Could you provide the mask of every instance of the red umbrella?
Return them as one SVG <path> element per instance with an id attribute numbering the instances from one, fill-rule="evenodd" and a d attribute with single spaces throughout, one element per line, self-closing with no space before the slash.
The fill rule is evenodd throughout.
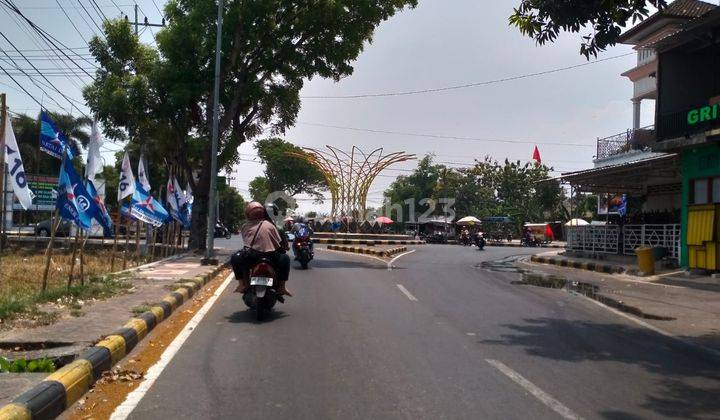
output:
<path id="1" fill-rule="evenodd" d="M 381 224 L 391 224 L 393 223 L 392 219 L 389 218 L 384 216 L 380 216 L 375 219 L 375 221 Z"/>

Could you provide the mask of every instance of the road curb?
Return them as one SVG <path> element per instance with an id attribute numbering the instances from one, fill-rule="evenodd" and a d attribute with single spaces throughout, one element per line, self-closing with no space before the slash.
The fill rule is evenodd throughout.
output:
<path id="1" fill-rule="evenodd" d="M 313 238 L 313 243 L 340 245 L 364 245 L 368 246 L 381 245 L 416 245 L 425 244 L 425 241 L 415 240 L 381 240 L 359 239 L 345 239 L 323 238 Z"/>
<path id="2" fill-rule="evenodd" d="M 397 254 L 407 251 L 407 246 L 402 246 L 393 248 L 385 250 L 378 250 L 358 247 L 354 247 L 339 245 L 328 245 L 326 249 L 332 250 L 353 253 L 361 254 L 372 255 L 380 257 L 391 257 Z"/>
<path id="3" fill-rule="evenodd" d="M 178 288 L 164 297 L 160 303 L 149 310 L 131 319 L 122 327 L 114 331 L 93 346 L 87 349 L 74 361 L 51 374 L 36 386 L 25 392 L 0 409 L 0 420 L 15 420 L 48 419 L 57 417 L 65 410 L 81 398 L 89 389 L 92 384 L 114 365 L 125 357 L 153 328 L 166 319 L 178 308 L 186 302 L 201 288 L 211 280 L 230 263 L 226 261 L 207 274 L 176 284 Z"/>
<path id="4" fill-rule="evenodd" d="M 572 261 L 567 259 L 548 257 L 533 255 L 530 261 L 537 263 L 547 264 L 576 269 L 612 274 L 619 274 L 625 272 L 625 268 L 621 266 L 612 265 L 589 262 Z"/>
<path id="5" fill-rule="evenodd" d="M 486 242 L 486 246 L 491 247 L 508 247 L 525 248 L 524 246 L 520 244 L 506 243 L 497 243 L 489 242 L 490 241 Z M 564 249 L 565 247 L 564 245 L 554 244 L 545 244 L 547 245 L 542 245 L 536 248 L 545 248 Z"/>

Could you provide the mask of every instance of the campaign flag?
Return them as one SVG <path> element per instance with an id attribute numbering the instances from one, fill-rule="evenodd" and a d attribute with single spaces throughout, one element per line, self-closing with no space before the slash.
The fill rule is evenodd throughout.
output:
<path id="1" fill-rule="evenodd" d="M 130 214 L 138 220 L 152 225 L 156 227 L 162 226 L 169 216 L 169 215 L 163 206 L 146 191 L 137 181 L 130 205 Z"/>
<path id="2" fill-rule="evenodd" d="M 173 189 L 178 208 L 178 215 L 177 219 L 186 229 L 190 227 L 190 219 L 188 209 L 189 206 L 185 194 L 182 190 L 176 178 L 173 178 Z"/>
<path id="3" fill-rule="evenodd" d="M 537 146 L 535 146 L 532 159 L 536 162 L 537 165 L 541 164 L 541 159 L 539 150 Z"/>
<path id="4" fill-rule="evenodd" d="M 71 161 L 65 158 L 62 165 L 59 178 L 58 189 L 57 207 L 62 218 L 72 221 L 79 228 L 87 230 L 91 229 L 93 218 L 100 220 L 101 218 L 100 210 L 92 197 L 88 192 L 74 168 Z"/>
<path id="5" fill-rule="evenodd" d="M 119 185 L 118 190 L 118 203 L 124 199 L 129 196 L 132 196 L 135 190 L 136 184 L 128 154 L 126 152 L 122 161 Z"/>
<path id="6" fill-rule="evenodd" d="M 85 178 L 90 181 L 94 181 L 96 175 L 102 171 L 102 159 L 101 152 L 102 140 L 96 123 L 94 120 L 91 130 L 90 142 L 88 144 L 88 154 L 85 172 Z"/>
<path id="7" fill-rule="evenodd" d="M 192 189 L 190 183 L 188 182 L 186 187 L 185 196 L 187 204 L 187 217 L 188 223 L 191 219 L 193 202 L 194 202 L 194 198 Z"/>
<path id="8" fill-rule="evenodd" d="M 70 160 L 74 157 L 68 143 L 68 140 L 64 134 L 58 130 L 55 124 L 50 117 L 45 111 L 41 111 L 40 147 L 41 150 L 61 160 L 62 158 L 63 149 L 67 148 L 67 154 Z"/>
<path id="9" fill-rule="evenodd" d="M 144 156 L 141 155 L 138 164 L 138 180 L 139 182 L 147 192 L 151 192 L 151 186 L 149 181 L 147 172 L 145 168 L 144 161 Z"/>
<path id="10" fill-rule="evenodd" d="M 170 215 L 174 219 L 180 221 L 179 211 L 179 207 L 177 197 L 175 193 L 175 189 L 172 177 L 169 177 L 166 188 L 167 192 L 166 197 L 166 201 Z"/>
<path id="11" fill-rule="evenodd" d="M 100 224 L 103 228 L 103 232 L 106 237 L 109 237 L 113 236 L 113 223 L 108 211 L 102 199 L 98 193 L 93 181 L 87 180 L 86 184 L 86 188 L 88 193 L 93 199 L 99 210 L 99 217 L 96 217 L 96 219 Z"/>
<path id="12" fill-rule="evenodd" d="M 6 155 L 7 171 L 15 195 L 22 206 L 26 211 L 32 204 L 34 195 L 28 185 L 27 179 L 25 174 L 24 167 L 17 142 L 12 128 L 10 116 L 6 114 L 4 138 L 5 142 L 4 146 Z M 0 168 L 1 171 L 5 168 Z"/>

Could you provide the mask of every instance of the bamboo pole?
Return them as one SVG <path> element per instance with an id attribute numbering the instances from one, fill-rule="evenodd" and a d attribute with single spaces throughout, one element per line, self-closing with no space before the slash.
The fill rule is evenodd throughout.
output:
<path id="1" fill-rule="evenodd" d="M 49 272 L 50 262 L 52 257 L 53 251 L 53 247 L 57 229 L 60 223 L 59 216 L 59 209 L 56 208 L 51 225 L 51 234 L 50 239 L 45 252 L 45 266 L 43 275 L 42 286 L 41 291 L 47 291 L 47 281 Z"/>
<path id="2" fill-rule="evenodd" d="M 5 177 L 5 153 L 6 149 L 4 146 L 0 148 L 0 193 L 1 191 L 0 200 L 0 253 L 4 249 L 6 234 L 5 224 L 6 190 L 5 186 L 6 182 Z M 6 94 L 2 93 L 0 96 L 0 144 L 5 145 L 5 126 L 7 109 L 6 108 Z"/>
<path id="3" fill-rule="evenodd" d="M 136 266 L 141 264 L 140 263 L 140 259 L 141 255 L 140 250 L 140 236 L 141 224 L 140 220 L 136 220 L 136 229 L 135 236 L 136 248 L 135 252 L 136 256 Z"/>
<path id="4" fill-rule="evenodd" d="M 115 233 L 113 241 L 113 246 L 111 256 L 111 272 L 114 272 L 117 247 L 117 242 L 119 234 L 119 227 L 121 220 L 119 207 L 118 210 L 118 216 L 115 225 Z"/>
<path id="5" fill-rule="evenodd" d="M 77 228 L 74 242 L 72 248 L 72 255 L 70 264 L 70 268 L 68 276 L 67 287 L 68 291 L 70 289 L 72 284 L 75 264 L 77 254 L 79 247 L 79 243 L 81 234 L 81 230 Z"/>
<path id="6" fill-rule="evenodd" d="M 152 233 L 152 237 L 150 257 L 149 261 L 152 262 L 155 260 L 156 240 L 157 232 L 157 228 L 153 226 Z"/>
<path id="7" fill-rule="evenodd" d="M 84 250 L 87 242 L 89 238 L 89 233 L 88 231 L 88 235 L 86 235 L 81 245 L 79 259 L 80 257 L 80 284 L 83 285 L 85 284 L 84 269 Z"/>
<path id="8" fill-rule="evenodd" d="M 125 246 L 123 254 L 123 269 L 124 271 L 127 267 L 127 258 L 129 251 L 129 241 L 130 221 L 130 217 L 126 215 L 125 228 Z"/>

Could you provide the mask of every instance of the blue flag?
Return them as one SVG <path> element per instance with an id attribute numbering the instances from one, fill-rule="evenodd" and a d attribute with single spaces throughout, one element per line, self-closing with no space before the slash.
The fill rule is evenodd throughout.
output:
<path id="1" fill-rule="evenodd" d="M 98 213 L 100 217 L 97 219 L 100 224 L 103 228 L 103 232 L 104 236 L 109 237 L 113 237 L 113 223 L 111 218 L 103 201 L 99 195 L 92 181 L 90 180 L 86 180 L 86 188 L 88 193 L 93 199 L 98 208 Z"/>
<path id="2" fill-rule="evenodd" d="M 100 211 L 92 196 L 87 191 L 71 162 L 66 158 L 61 167 L 58 186 L 58 192 L 57 207 L 62 218 L 71 221 L 79 228 L 87 230 L 92 229 L 92 218 L 101 219 Z"/>
<path id="3" fill-rule="evenodd" d="M 130 212 L 133 217 L 143 222 L 148 223 L 156 227 L 163 225 L 170 216 L 163 206 L 146 191 L 139 182 L 136 181 L 135 188 L 130 205 Z"/>
<path id="4" fill-rule="evenodd" d="M 67 152 L 69 159 L 73 159 L 73 154 L 69 146 L 66 136 L 58 130 L 55 124 L 46 112 L 42 111 L 41 116 L 40 145 L 41 150 L 59 159 L 62 159 L 62 152 L 67 144 Z"/>

